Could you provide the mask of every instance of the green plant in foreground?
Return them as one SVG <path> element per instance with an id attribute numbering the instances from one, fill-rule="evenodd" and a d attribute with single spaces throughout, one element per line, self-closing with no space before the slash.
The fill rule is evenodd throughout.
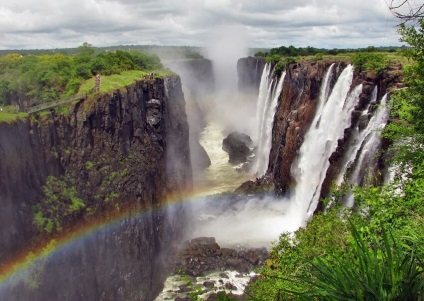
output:
<path id="1" fill-rule="evenodd" d="M 310 277 L 298 277 L 298 281 L 303 282 L 308 289 L 304 291 L 287 291 L 300 300 L 415 300 L 423 300 L 424 286 L 423 263 L 420 257 L 420 252 L 416 253 L 422 246 L 416 245 L 417 240 L 402 242 L 400 238 L 394 237 L 392 233 L 382 230 L 382 240 L 373 237 L 369 244 L 352 224 L 353 248 L 353 257 L 347 257 L 336 255 L 323 258 L 317 257 L 311 266 Z"/>

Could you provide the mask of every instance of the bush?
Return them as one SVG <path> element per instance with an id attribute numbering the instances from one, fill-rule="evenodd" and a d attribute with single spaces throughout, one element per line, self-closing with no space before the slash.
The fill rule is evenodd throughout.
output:
<path id="1" fill-rule="evenodd" d="M 377 74 L 381 74 L 388 65 L 388 63 L 385 58 L 383 54 L 379 53 L 378 53 L 359 52 L 361 53 L 357 53 L 352 56 L 352 63 L 355 67 L 355 71 L 359 73 L 360 72 L 368 70 L 373 72 Z"/>

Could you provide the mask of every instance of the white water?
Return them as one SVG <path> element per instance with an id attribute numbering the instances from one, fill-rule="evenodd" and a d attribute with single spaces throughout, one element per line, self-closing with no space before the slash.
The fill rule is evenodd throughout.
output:
<path id="1" fill-rule="evenodd" d="M 371 120 L 370 120 L 366 129 L 362 129 L 362 132 L 359 128 L 359 121 L 357 126 L 353 129 L 352 134 L 353 138 L 352 138 L 350 143 L 344 156 L 345 158 L 335 183 L 339 186 L 343 183 L 348 169 L 354 162 L 362 144 L 363 144 L 364 140 L 371 130 Z M 375 87 L 372 96 L 370 104 L 364 109 L 361 115 L 361 119 L 362 118 L 367 115 L 371 104 L 375 103 L 377 99 L 377 87 Z M 374 117 L 371 118 L 374 119 Z"/>
<path id="2" fill-rule="evenodd" d="M 269 155 L 272 143 L 272 132 L 274 117 L 279 97 L 283 88 L 283 84 L 286 73 L 284 71 L 278 80 L 274 76 L 274 72 L 268 62 L 263 71 L 260 84 L 257 104 L 256 119 L 258 131 L 256 136 L 254 138 L 256 142 L 257 148 L 255 159 L 251 171 L 255 176 L 260 177 L 265 174 L 268 167 L 269 159 Z"/>
<path id="3" fill-rule="evenodd" d="M 242 274 L 236 271 L 226 271 L 224 272 L 212 272 L 205 276 L 195 277 L 191 277 L 180 275 L 171 275 L 166 281 L 162 293 L 154 301 L 175 300 L 177 296 L 183 297 L 187 296 L 187 293 L 180 293 L 180 286 L 185 286 L 189 280 L 192 285 L 192 290 L 196 292 L 196 288 L 204 289 L 205 288 L 203 284 L 206 281 L 213 281 L 215 285 L 214 289 L 210 292 L 199 295 L 202 300 L 206 300 L 209 294 L 214 291 L 229 291 L 225 288 L 225 284 L 230 283 L 238 289 L 230 291 L 233 294 L 238 295 L 242 294 L 250 279 L 256 274 L 253 272 L 246 274 Z M 222 277 L 222 273 L 227 276 Z"/>
<path id="4" fill-rule="evenodd" d="M 300 148 L 298 157 L 292 165 L 291 171 L 296 183 L 295 189 L 286 198 L 278 199 L 269 197 L 260 199 L 246 196 L 240 199 L 225 198 L 223 197 L 215 199 L 209 196 L 198 198 L 192 203 L 194 214 L 197 218 L 192 237 L 207 236 L 215 237 L 218 244 L 222 247 L 233 247 L 240 245 L 245 247 L 260 246 L 270 247 L 270 243 L 276 240 L 281 232 L 292 232 L 303 226 L 313 213 L 317 205 L 325 175 L 330 164 L 329 159 L 331 155 L 336 149 L 338 140 L 343 137 L 344 130 L 351 126 L 351 117 L 352 111 L 358 102 L 363 86 L 357 86 L 349 93 L 353 77 L 353 69 L 350 65 L 345 68 L 337 80 L 334 88 L 330 91 L 330 84 L 334 66 L 332 65 L 327 72 L 322 83 L 318 105 L 314 119 L 304 138 L 303 143 Z M 208 179 L 213 181 L 218 188 L 211 191 L 220 192 L 231 189 L 236 181 L 228 186 L 224 182 L 231 181 L 232 175 L 225 173 L 228 155 L 220 149 L 223 136 L 218 124 L 210 123 L 207 128 L 202 134 L 202 143 L 212 160 L 212 165 L 209 169 Z M 271 107 L 275 106 L 282 88 L 283 76 L 280 80 L 282 86 L 269 84 L 270 65 L 266 65 L 262 77 L 257 106 L 257 120 L 261 120 L 260 127 L 256 141 L 263 141 L 260 145 L 271 139 L 272 125 L 275 112 Z M 346 162 L 345 171 L 351 164 L 351 157 L 356 157 L 362 149 L 366 149 L 367 142 L 372 143 L 373 138 L 369 136 L 376 132 L 372 129 L 372 124 L 379 125 L 379 111 L 376 116 L 371 120 L 367 128 L 362 131 L 356 147 L 350 154 Z M 165 291 L 171 294 L 176 290 L 175 282 L 178 284 L 178 276 L 173 276 L 166 285 Z M 266 161 L 258 161 L 257 173 L 266 172 L 268 162 L 266 157 Z M 164 300 L 171 297 L 165 294 L 160 296 L 157 300 Z M 260 151 L 269 156 L 269 149 L 264 148 Z M 193 280 L 200 285 L 206 278 Z M 209 274 L 208 278 L 215 280 L 216 274 Z M 360 141 L 364 135 L 364 146 Z M 262 135 L 268 131 L 268 138 Z M 279 90 L 272 93 L 273 89 Z"/>
<path id="5" fill-rule="evenodd" d="M 369 121 L 367 126 L 360 134 L 361 142 L 355 155 L 350 158 L 351 162 L 355 161 L 354 169 L 349 176 L 348 183 L 358 186 L 364 181 L 369 180 L 365 177 L 373 175 L 371 173 L 367 172 L 375 166 L 375 156 L 380 147 L 380 135 L 387 123 L 389 116 L 389 112 L 386 104 L 387 100 L 387 94 L 385 94 L 381 100 L 379 105 L 376 111 Z M 353 193 L 349 193 L 345 205 L 351 208 L 354 204 L 354 198 Z M 360 153 L 358 154 L 359 149 Z"/>
<path id="6" fill-rule="evenodd" d="M 208 195 L 231 191 L 237 188 L 243 182 L 249 180 L 249 174 L 237 171 L 235 167 L 229 163 L 229 155 L 223 150 L 222 145 L 223 140 L 225 137 L 223 133 L 224 129 L 218 122 L 210 120 L 200 135 L 199 143 L 203 146 L 211 161 L 211 165 L 196 179 L 196 189 L 203 192 L 199 195 Z"/>
<path id="7" fill-rule="evenodd" d="M 352 93 L 348 94 L 353 78 L 353 67 L 350 65 L 343 70 L 330 94 L 327 99 L 328 92 L 329 75 L 327 74 L 322 86 L 318 109 L 310 128 L 305 135 L 303 144 L 301 145 L 298 157 L 292 165 L 291 172 L 297 185 L 290 196 L 291 210 L 290 214 L 297 215 L 297 222 L 295 226 L 304 226 L 306 221 L 311 217 L 317 205 L 321 191 L 321 187 L 326 175 L 327 170 L 330 164 L 329 159 L 331 155 L 336 149 L 338 139 L 342 138 L 346 128 L 350 127 L 351 123 L 351 113 L 358 100 L 357 88 Z M 331 72 L 331 68 L 326 72 Z"/>
<path id="8" fill-rule="evenodd" d="M 331 66 L 327 72 L 322 85 L 318 107 L 311 127 L 305 135 L 304 141 L 299 151 L 299 156 L 292 165 L 292 174 L 297 184 L 291 194 L 282 199 L 272 198 L 251 198 L 222 209 L 219 204 L 207 199 L 196 202 L 194 211 L 205 218 L 196 224 L 194 237 L 199 236 L 214 236 L 218 243 L 223 246 L 245 245 L 252 246 L 270 246 L 268 243 L 278 238 L 279 234 L 285 231 L 292 232 L 303 226 L 316 208 L 324 179 L 328 168 L 330 164 L 328 160 L 336 148 L 338 140 L 343 137 L 344 130 L 351 126 L 351 113 L 358 101 L 361 86 L 356 87 L 350 94 L 348 93 L 353 79 L 353 66 L 347 66 L 340 76 L 331 92 L 329 87 L 334 66 Z M 258 106 L 263 111 L 264 106 Z M 262 93 L 265 86 L 262 85 Z"/>

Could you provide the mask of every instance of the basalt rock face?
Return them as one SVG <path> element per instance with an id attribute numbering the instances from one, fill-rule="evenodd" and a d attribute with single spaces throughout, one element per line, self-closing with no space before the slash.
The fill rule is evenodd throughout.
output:
<path id="1" fill-rule="evenodd" d="M 238 81 L 238 86 L 241 93 L 257 95 L 259 91 L 259 87 L 261 79 L 262 73 L 266 63 L 264 58 L 248 57 L 239 59 L 237 63 Z"/>
<path id="2" fill-rule="evenodd" d="M 168 67 L 180 75 L 187 104 L 186 109 L 190 126 L 190 145 L 193 170 L 194 175 L 211 165 L 210 159 L 203 147 L 199 142 L 199 136 L 204 127 L 206 114 L 211 103 L 210 96 L 214 93 L 215 85 L 212 62 L 206 59 L 197 59 L 191 60 L 178 61 L 167 63 Z"/>
<path id="3" fill-rule="evenodd" d="M 291 64 L 287 69 L 283 90 L 280 96 L 279 101 L 275 115 L 272 136 L 272 145 L 270 153 L 269 167 L 267 173 L 273 174 L 270 178 L 274 184 L 275 191 L 280 194 L 284 193 L 290 185 L 292 181 L 290 171 L 291 165 L 297 156 L 297 152 L 303 141 L 303 137 L 314 117 L 319 98 L 320 88 L 326 72 L 332 62 L 323 62 L 317 63 L 309 63 Z M 334 73 L 333 79 L 337 79 L 346 64 L 342 62 L 332 69 Z M 334 86 L 335 80 L 330 86 Z"/>
<path id="4" fill-rule="evenodd" d="M 295 184 L 291 175 L 291 166 L 298 155 L 298 151 L 303 141 L 305 135 L 314 117 L 319 98 L 321 85 L 325 75 L 331 64 L 335 62 L 330 90 L 331 90 L 340 74 L 348 63 L 342 62 L 322 61 L 318 62 L 307 62 L 292 64 L 288 67 L 282 92 L 280 96 L 274 119 L 272 138 L 272 145 L 267 173 L 263 178 L 256 182 L 262 186 L 273 186 L 277 194 L 284 194 Z M 362 83 L 362 91 L 359 97 L 359 101 L 352 114 L 351 119 L 352 123 L 350 129 L 345 130 L 344 138 L 338 141 L 337 149 L 332 155 L 329 160 L 331 164 L 322 187 L 321 196 L 327 195 L 332 182 L 340 169 L 340 160 L 344 154 L 347 142 L 351 136 L 352 128 L 358 124 L 360 114 L 370 102 L 374 88 L 377 87 L 378 91 L 377 98 L 378 102 L 390 89 L 401 87 L 401 65 L 392 65 L 385 73 L 378 75 L 369 72 L 355 73 L 350 90 Z"/>
<path id="5" fill-rule="evenodd" d="M 20 249 L 31 246 L 34 240 L 47 240 L 50 235 L 61 231 L 65 233 L 77 223 L 95 224 L 99 217 L 106 223 L 104 227 L 37 263 L 37 277 L 33 279 L 39 287 L 31 289 L 23 282 L 5 290 L 5 300 L 152 300 L 159 292 L 167 274 L 168 258 L 182 234 L 184 226 L 185 212 L 181 206 L 163 207 L 167 196 L 179 197 L 191 187 L 192 177 L 191 173 L 188 128 L 184 98 L 179 77 L 171 76 L 164 79 L 141 81 L 123 89 L 90 101 L 86 100 L 76 105 L 68 116 L 35 117 L 9 125 L 0 124 L 0 208 L 0 262 L 4 262 Z M 52 201 L 41 187 L 49 176 L 74 189 L 78 198 L 84 201 L 84 207 L 65 215 L 57 212 L 46 211 Z M 47 220 L 50 218 L 60 219 L 60 228 L 55 224 L 48 235 Z M 42 223 L 33 223 L 36 210 L 47 219 Z M 113 220 L 118 216 L 124 216 L 112 225 L 106 225 Z"/>
<path id="6" fill-rule="evenodd" d="M 359 100 L 358 104 L 353 111 L 351 115 L 351 119 L 352 123 L 350 128 L 345 130 L 344 137 L 338 141 L 338 145 L 335 152 L 329 157 L 330 166 L 326 173 L 326 177 L 323 183 L 321 193 L 321 197 L 325 197 L 329 194 L 333 180 L 337 177 L 345 154 L 350 142 L 354 138 L 352 135 L 352 129 L 357 126 L 364 128 L 367 124 L 374 113 L 379 102 L 385 94 L 395 89 L 403 88 L 402 77 L 403 77 L 401 64 L 391 64 L 382 74 L 378 75 L 368 71 L 355 74 L 352 84 L 352 88 L 362 83 L 362 92 L 359 96 Z M 368 167 L 370 180 L 376 185 L 380 185 L 383 181 L 383 171 L 388 166 L 384 166 L 383 160 L 385 152 L 389 145 L 383 142 L 379 147 L 380 151 L 373 165 Z M 377 87 L 377 103 L 372 104 L 366 115 L 362 115 L 363 110 L 371 103 L 373 91 Z M 318 205 L 317 210 L 323 210 L 321 201 Z"/>

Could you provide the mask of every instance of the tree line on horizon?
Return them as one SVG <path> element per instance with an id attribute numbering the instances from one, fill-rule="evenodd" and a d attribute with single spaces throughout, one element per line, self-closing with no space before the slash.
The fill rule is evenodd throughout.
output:
<path id="1" fill-rule="evenodd" d="M 377 47 L 373 46 L 369 46 L 365 48 L 347 48 L 343 49 L 335 48 L 331 49 L 321 48 L 317 48 L 309 46 L 307 47 L 296 47 L 291 45 L 289 46 L 283 46 L 272 48 L 267 52 L 261 51 L 256 52 L 254 56 L 257 57 L 262 57 L 283 56 L 288 57 L 307 56 L 311 56 L 319 54 L 335 55 L 349 53 L 355 53 L 362 52 L 366 53 L 377 52 L 395 52 L 399 50 L 407 48 L 407 46 L 399 46 L 401 47 L 393 46 L 383 46 Z"/>

